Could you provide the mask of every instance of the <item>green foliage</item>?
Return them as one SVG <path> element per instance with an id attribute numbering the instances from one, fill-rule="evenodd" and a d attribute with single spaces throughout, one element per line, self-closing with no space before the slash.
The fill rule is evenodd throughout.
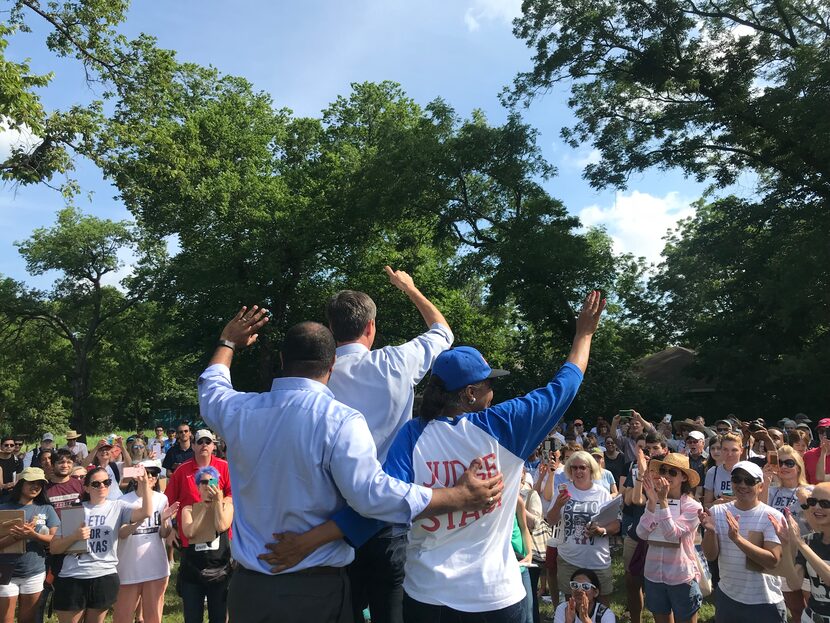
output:
<path id="1" fill-rule="evenodd" d="M 519 75 L 509 98 L 513 103 L 564 82 L 570 84 L 570 103 L 579 121 L 562 133 L 574 146 L 590 140 L 602 155 L 601 161 L 586 168 L 586 176 L 593 186 L 625 185 L 631 173 L 654 167 L 677 167 L 700 180 L 712 180 L 719 186 L 729 185 L 748 168 L 760 174 L 765 190 L 811 197 L 830 198 L 830 140 L 830 123 L 825 112 L 830 84 L 830 57 L 826 54 L 830 31 L 824 5 L 807 0 L 701 1 L 577 0 L 563 3 L 550 0 L 527 0 L 514 31 L 536 49 L 533 70 Z"/>

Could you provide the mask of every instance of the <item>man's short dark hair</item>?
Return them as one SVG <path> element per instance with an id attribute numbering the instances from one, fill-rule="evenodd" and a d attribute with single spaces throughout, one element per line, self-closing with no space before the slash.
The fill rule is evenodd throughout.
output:
<path id="1" fill-rule="evenodd" d="M 281 352 L 283 361 L 283 371 L 285 376 L 295 376 L 316 379 L 324 377 L 334 362 L 336 351 L 336 343 L 331 331 L 322 324 L 314 322 L 302 322 L 291 327 L 286 333 Z"/>
<path id="2" fill-rule="evenodd" d="M 344 290 L 337 293 L 329 300 L 326 310 L 326 316 L 332 333 L 336 342 L 344 342 L 356 340 L 361 336 L 369 322 L 376 318 L 376 306 L 373 300 L 365 293 L 351 290 Z"/>
<path id="3" fill-rule="evenodd" d="M 62 448 L 54 451 L 54 457 L 53 461 L 56 463 L 60 461 L 60 460 L 64 458 L 68 458 L 69 460 L 74 462 L 74 456 L 71 451 L 65 448 Z"/>
<path id="4" fill-rule="evenodd" d="M 647 434 L 645 440 L 647 444 L 653 444 L 657 443 L 664 447 L 668 447 L 666 438 L 660 433 L 655 432 Z"/>

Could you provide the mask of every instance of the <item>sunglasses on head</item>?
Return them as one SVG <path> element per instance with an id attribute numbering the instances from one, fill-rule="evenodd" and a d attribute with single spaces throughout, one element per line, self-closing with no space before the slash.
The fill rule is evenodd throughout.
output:
<path id="1" fill-rule="evenodd" d="M 659 476 L 665 476 L 667 475 L 673 478 L 677 477 L 681 472 L 678 469 L 665 466 L 666 465 L 661 465 L 659 469 Z"/>
<path id="2" fill-rule="evenodd" d="M 748 474 L 746 475 L 742 475 L 733 475 L 731 478 L 731 482 L 739 485 L 754 486 L 758 484 L 760 480 Z"/>
<path id="3" fill-rule="evenodd" d="M 797 463 L 794 459 L 787 459 L 783 460 L 780 460 L 779 463 L 780 466 L 790 468 L 796 467 Z"/>
<path id="4" fill-rule="evenodd" d="M 826 510 L 830 508 L 830 500 L 824 499 L 818 499 L 814 497 L 808 497 L 805 504 L 801 504 L 801 508 L 806 510 L 807 508 L 816 506 L 817 505 Z"/>
<path id="5" fill-rule="evenodd" d="M 90 487 L 97 489 L 110 487 L 112 483 L 112 479 L 108 478 L 100 481 L 91 481 L 89 484 Z"/>
<path id="6" fill-rule="evenodd" d="M 197 441 L 197 445 L 203 445 L 212 443 L 212 440 L 208 438 L 202 438 Z"/>
<path id="7" fill-rule="evenodd" d="M 588 591 L 596 588 L 592 583 L 588 582 L 584 582 L 570 581 L 569 584 L 570 588 L 575 591 L 579 590 L 587 592 Z"/>

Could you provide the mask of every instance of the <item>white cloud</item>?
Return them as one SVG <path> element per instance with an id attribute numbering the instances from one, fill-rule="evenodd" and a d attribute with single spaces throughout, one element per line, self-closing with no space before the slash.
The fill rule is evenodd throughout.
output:
<path id="1" fill-rule="evenodd" d="M 573 167 L 581 170 L 582 169 L 589 164 L 595 164 L 599 162 L 601 158 L 601 152 L 596 148 L 589 150 L 582 149 L 573 154 L 571 153 L 565 153 L 562 158 L 562 165 Z"/>
<path id="2" fill-rule="evenodd" d="M 5 118 L 0 118 L 0 162 L 5 162 L 10 156 L 14 147 L 21 147 L 25 148 L 29 151 L 33 149 L 41 142 L 40 138 L 33 134 L 28 126 L 24 124 L 20 129 L 10 129 L 8 122 Z"/>
<path id="3" fill-rule="evenodd" d="M 499 22 L 510 24 L 514 18 L 518 17 L 521 13 L 521 8 L 522 0 L 473 0 L 473 4 L 466 11 L 464 17 L 464 21 L 469 31 L 473 32 L 480 29 L 482 22 Z"/>
<path id="4" fill-rule="evenodd" d="M 679 220 L 690 216 L 694 213 L 690 199 L 683 197 L 677 192 L 670 192 L 662 198 L 635 190 L 629 193 L 617 193 L 613 205 L 609 206 L 591 205 L 580 211 L 578 215 L 585 227 L 604 226 L 613 240 L 615 252 L 625 252 L 645 257 L 648 262 L 657 263 L 661 260 L 660 254 L 664 246 L 663 238 L 669 230 L 675 228 Z"/>

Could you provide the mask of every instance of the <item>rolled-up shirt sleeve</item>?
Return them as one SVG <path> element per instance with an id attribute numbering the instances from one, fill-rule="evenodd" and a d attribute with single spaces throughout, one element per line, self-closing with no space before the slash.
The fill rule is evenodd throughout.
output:
<path id="1" fill-rule="evenodd" d="M 404 367 L 408 370 L 414 383 L 418 383 L 428 373 L 437 357 L 452 346 L 454 335 L 448 327 L 440 323 L 433 323 L 428 331 L 401 345 L 384 349 L 391 359 L 400 358 L 403 362 Z"/>
<path id="2" fill-rule="evenodd" d="M 398 524 L 408 524 L 428 506 L 432 497 L 431 489 L 399 480 L 386 474 L 377 460 L 375 446 L 365 420 L 358 412 L 344 420 L 333 443 L 329 466 L 336 485 L 350 507 L 363 516 Z"/>

